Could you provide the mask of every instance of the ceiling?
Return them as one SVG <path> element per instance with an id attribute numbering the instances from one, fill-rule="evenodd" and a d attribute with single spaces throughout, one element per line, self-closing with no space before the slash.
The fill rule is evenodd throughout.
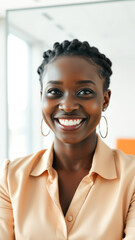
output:
<path id="1" fill-rule="evenodd" d="M 75 3 L 84 2 L 100 2 L 103 0 L 96 0 L 98 1 L 94 0 L 67 0 L 69 1 L 65 0 L 0 0 L 0 17 L 6 16 L 5 15 L 6 10 L 14 9 L 27 8 L 34 8 L 43 6 L 54 5 Z M 108 0 L 104 0 L 106 1 Z"/>
<path id="2" fill-rule="evenodd" d="M 124 56 L 131 55 L 135 56 L 135 51 L 133 48 L 135 40 L 135 1 L 121 1 L 113 3 L 74 5 L 46 8 L 32 9 L 13 11 L 8 11 L 8 16 L 9 24 L 10 28 L 13 28 L 22 33 L 26 36 L 36 41 L 45 43 L 47 47 L 51 46 L 55 40 L 60 41 L 64 39 L 69 39 L 78 38 L 82 40 L 88 39 L 91 44 L 96 45 L 104 52 L 106 52 L 112 56 L 118 54 Z"/>

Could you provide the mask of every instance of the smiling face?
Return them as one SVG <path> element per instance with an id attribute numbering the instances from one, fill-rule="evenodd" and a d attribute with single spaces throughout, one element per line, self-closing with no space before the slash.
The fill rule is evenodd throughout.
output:
<path id="1" fill-rule="evenodd" d="M 104 80 L 99 77 L 97 71 L 97 67 L 89 63 L 83 58 L 76 56 L 63 56 L 58 58 L 53 62 L 48 64 L 45 70 L 43 77 L 43 90 L 41 91 L 42 111 L 43 117 L 45 121 L 54 133 L 56 138 L 65 143 L 78 143 L 96 134 L 96 127 L 100 121 L 101 115 L 102 110 L 108 106 L 110 97 L 110 90 L 103 92 L 103 88 Z"/>

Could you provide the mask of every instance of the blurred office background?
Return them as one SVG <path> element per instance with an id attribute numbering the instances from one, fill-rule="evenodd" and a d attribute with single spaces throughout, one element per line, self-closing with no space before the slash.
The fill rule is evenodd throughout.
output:
<path id="1" fill-rule="evenodd" d="M 135 45 L 135 1 L 131 0 L 93 1 L 70 0 L 70 1 L 61 0 L 50 1 L 36 0 L 26 1 L 4 0 L 0 4 L 1 9 L 0 12 L 0 72 L 0 165 L 5 158 L 13 159 L 48 147 L 53 138 L 53 133 L 50 133 L 48 137 L 42 137 L 40 130 L 41 115 L 40 98 L 40 87 L 37 72 L 37 67 L 41 64 L 43 51 L 52 48 L 53 43 L 57 41 L 70 40 L 77 38 L 83 41 L 85 40 L 89 41 L 90 45 L 98 47 L 100 51 L 104 53 L 112 60 L 113 66 L 113 73 L 110 87 L 112 91 L 110 106 L 104 114 L 108 120 L 109 130 L 108 137 L 104 140 L 110 147 L 114 148 L 118 147 L 118 140 L 124 141 L 129 148 L 132 144 L 131 154 L 134 154 L 135 150 L 134 140 L 135 138 Z M 47 133 L 48 129 L 43 129 Z"/>

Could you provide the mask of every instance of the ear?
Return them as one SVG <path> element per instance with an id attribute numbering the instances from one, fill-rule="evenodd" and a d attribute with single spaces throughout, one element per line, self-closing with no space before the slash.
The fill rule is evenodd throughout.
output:
<path id="1" fill-rule="evenodd" d="M 102 109 L 102 111 L 105 111 L 109 104 L 111 95 L 111 89 L 110 91 L 109 89 L 105 91 L 104 94 L 104 99 Z"/>
<path id="2" fill-rule="evenodd" d="M 41 89 L 40 93 L 41 101 L 42 99 L 42 91 Z"/>

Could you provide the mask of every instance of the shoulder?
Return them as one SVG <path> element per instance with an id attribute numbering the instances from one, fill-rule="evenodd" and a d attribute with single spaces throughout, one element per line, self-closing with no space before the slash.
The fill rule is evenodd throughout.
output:
<path id="1" fill-rule="evenodd" d="M 42 150 L 37 152 L 26 156 L 17 158 L 12 161 L 11 161 L 8 159 L 6 159 L 3 163 L 3 165 L 0 171 L 0 189 L 1 187 L 7 189 L 8 189 L 10 195 L 12 196 L 20 189 L 22 189 L 23 184 L 25 189 L 26 185 L 26 183 L 30 182 L 29 181 L 29 177 L 32 170 L 38 162 L 42 157 L 46 151 L 47 150 Z"/>
<path id="2" fill-rule="evenodd" d="M 127 154 L 122 151 L 118 149 L 112 149 L 114 155 L 116 159 L 120 159 L 118 160 L 126 164 L 126 163 L 130 163 L 128 162 L 135 164 L 135 155 L 133 155 Z"/>
<path id="3" fill-rule="evenodd" d="M 23 174 L 25 173 L 29 174 L 33 167 L 41 158 L 46 151 L 44 148 L 43 150 L 41 150 L 35 153 L 29 154 L 29 155 L 17 158 L 12 161 L 11 161 L 8 159 L 5 160 L 2 165 L 1 171 L 1 175 L 5 173 L 3 172 L 7 172 L 8 177 L 9 176 L 13 174 L 16 175 L 23 173 Z"/>
<path id="4" fill-rule="evenodd" d="M 135 157 L 134 155 L 126 154 L 122 151 L 118 149 L 112 149 L 115 161 L 116 166 L 118 171 L 127 175 L 127 174 L 131 174 L 131 176 L 135 176 Z"/>

